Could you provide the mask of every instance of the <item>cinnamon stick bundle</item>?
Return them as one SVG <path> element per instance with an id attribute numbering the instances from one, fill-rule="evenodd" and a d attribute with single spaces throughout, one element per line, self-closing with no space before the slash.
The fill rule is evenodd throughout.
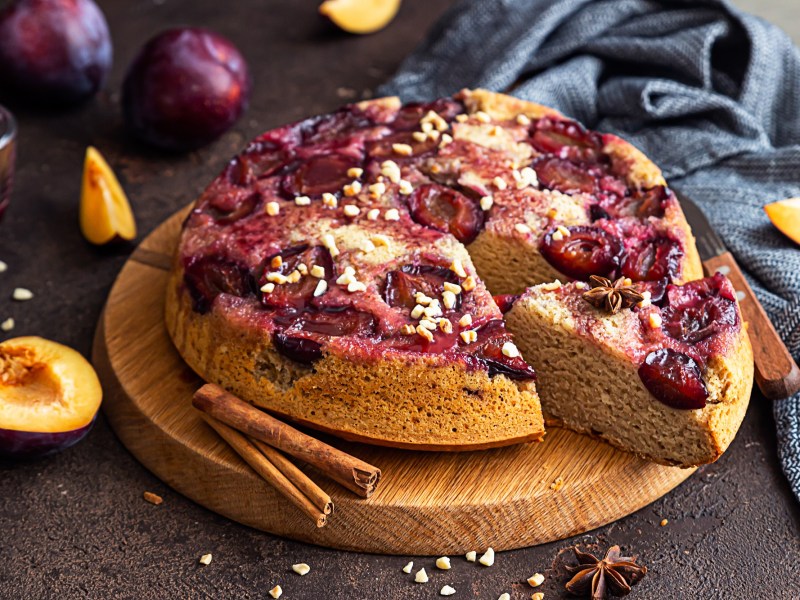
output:
<path id="1" fill-rule="evenodd" d="M 315 467 L 329 477 L 360 496 L 367 498 L 372 494 L 380 481 L 381 471 L 376 467 L 307 435 L 236 397 L 215 384 L 206 384 L 194 394 L 193 405 L 198 409 L 254 439 L 263 442 Z"/>

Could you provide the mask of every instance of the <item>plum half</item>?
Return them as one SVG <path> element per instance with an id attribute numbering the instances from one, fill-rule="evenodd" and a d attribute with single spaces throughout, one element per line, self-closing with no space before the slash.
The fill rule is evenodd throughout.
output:
<path id="1" fill-rule="evenodd" d="M 102 391 L 99 380 L 91 364 L 78 352 L 64 345 L 38 337 L 19 337 L 0 342 L 0 456 L 20 458 L 31 458 L 59 452 L 77 443 L 87 435 L 94 422 L 102 400 Z"/>

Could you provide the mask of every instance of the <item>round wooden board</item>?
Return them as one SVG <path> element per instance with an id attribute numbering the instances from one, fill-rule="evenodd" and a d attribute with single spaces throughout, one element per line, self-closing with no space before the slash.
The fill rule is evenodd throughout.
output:
<path id="1" fill-rule="evenodd" d="M 388 554 L 444 555 L 491 547 L 501 550 L 525 547 L 574 535 L 619 519 L 661 497 L 691 475 L 692 471 L 649 463 L 590 438 L 557 428 L 548 430 L 544 443 L 461 453 L 433 453 L 398 450 L 327 440 L 383 470 L 383 480 L 373 497 L 364 501 L 309 468 L 308 472 L 333 498 L 336 508 L 326 527 L 317 529 L 311 521 L 248 468 L 200 418 L 189 402 L 202 381 L 187 367 L 173 347 L 163 324 L 163 300 L 172 258 L 186 209 L 167 220 L 139 246 L 122 270 L 110 294 L 94 340 L 94 361 L 105 387 L 104 410 L 121 441 L 147 468 L 176 490 L 209 509 L 241 523 L 282 536 L 336 548 Z"/>

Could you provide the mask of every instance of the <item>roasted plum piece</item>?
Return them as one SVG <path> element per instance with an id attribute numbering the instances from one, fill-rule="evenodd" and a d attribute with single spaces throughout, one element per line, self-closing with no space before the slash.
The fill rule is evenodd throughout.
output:
<path id="1" fill-rule="evenodd" d="M 702 376 L 701 368 L 695 360 L 686 354 L 667 348 L 663 348 L 650 352 L 638 370 L 639 376 L 645 386 L 654 397 L 668 406 L 678 409 L 700 409 L 705 407 L 709 393 Z"/>
<path id="2" fill-rule="evenodd" d="M 274 308 L 292 308 L 300 310 L 311 304 L 314 299 L 314 294 L 321 279 L 330 282 L 336 278 L 335 267 L 329 250 L 322 246 L 310 246 L 306 244 L 286 249 L 267 258 L 259 284 L 260 289 L 270 282 L 270 273 L 290 279 L 287 283 L 275 283 L 271 292 L 262 291 L 262 301 L 264 305 Z M 313 271 L 314 266 L 321 267 L 325 274 L 321 277 L 314 276 Z M 298 281 L 291 282 L 292 276 Z"/>
<path id="3" fill-rule="evenodd" d="M 680 273 L 680 267 L 683 256 L 683 251 L 677 241 L 665 236 L 657 235 L 642 239 L 639 243 L 627 249 L 621 270 L 623 275 L 635 281 L 653 281 L 666 278 L 673 281 Z"/>
<path id="4" fill-rule="evenodd" d="M 596 178 L 583 166 L 562 158 L 551 156 L 547 156 L 534 161 L 532 165 L 537 174 L 540 184 L 546 188 L 559 191 L 568 194 L 581 193 L 592 194 L 598 192 L 598 183 Z"/>
<path id="5" fill-rule="evenodd" d="M 518 294 L 505 294 L 503 295 L 497 295 L 493 296 L 493 299 L 502 313 L 504 314 L 511 310 L 515 302 L 519 299 L 520 295 Z"/>
<path id="6" fill-rule="evenodd" d="M 534 370 L 521 356 L 509 357 L 503 353 L 503 345 L 511 341 L 511 336 L 505 328 L 504 322 L 499 320 L 491 320 L 477 331 L 478 341 L 473 345 L 463 346 L 483 365 L 487 368 L 490 377 L 500 374 L 516 380 L 533 380 L 537 377 Z"/>
<path id="7" fill-rule="evenodd" d="M 332 338 L 344 336 L 357 337 L 370 337 L 375 335 L 377 322 L 372 314 L 349 307 L 324 308 L 297 312 L 291 311 L 275 316 L 275 323 L 278 328 L 273 337 L 276 349 L 284 356 L 299 363 L 309 365 L 321 358 L 324 344 Z"/>
<path id="8" fill-rule="evenodd" d="M 260 201 L 260 194 L 257 192 L 248 193 L 244 193 L 216 194 L 209 200 L 206 212 L 211 215 L 217 224 L 224 225 L 230 224 L 251 215 Z"/>
<path id="9" fill-rule="evenodd" d="M 543 257 L 557 270 L 574 279 L 587 279 L 591 275 L 598 275 L 611 278 L 618 268 L 623 246 L 617 237 L 598 227 L 588 226 L 576 226 L 568 228 L 570 235 L 564 235 L 557 229 L 548 232 L 542 240 L 540 251 Z"/>
<path id="10" fill-rule="evenodd" d="M 594 163 L 599 162 L 603 157 L 602 151 L 603 143 L 601 136 L 597 133 L 588 131 L 575 121 L 545 117 L 532 124 L 530 143 L 538 151 L 545 154 L 551 154 L 563 159 Z"/>
<path id="11" fill-rule="evenodd" d="M 324 192 L 335 193 L 340 192 L 345 185 L 353 181 L 353 177 L 348 175 L 348 169 L 361 166 L 361 161 L 348 156 L 333 154 L 327 154 L 310 157 L 300 165 L 294 172 L 285 176 L 282 183 L 283 190 L 291 197 L 304 195 L 314 197 L 321 196 Z"/>
<path id="12" fill-rule="evenodd" d="M 244 266 L 221 257 L 214 256 L 196 257 L 188 258 L 184 265 L 184 282 L 192 298 L 194 310 L 200 313 L 205 313 L 209 311 L 215 298 L 223 293 L 241 297 L 255 295 L 256 289 L 256 282 L 249 270 Z"/>
<path id="13" fill-rule="evenodd" d="M 444 282 L 458 284 L 458 278 L 449 268 L 430 265 L 414 265 L 404 265 L 400 269 L 391 271 L 387 274 L 383 292 L 383 297 L 387 304 L 393 307 L 402 307 L 411 310 L 417 305 L 415 297 L 416 293 L 422 293 L 431 298 L 440 298 L 444 289 Z M 456 298 L 455 311 L 460 307 L 461 299 L 461 293 Z"/>
<path id="14" fill-rule="evenodd" d="M 483 227 L 485 216 L 477 201 L 464 194 L 448 187 L 437 184 L 425 184 L 416 188 L 408 199 L 409 210 L 413 220 L 425 226 L 444 232 L 449 232 L 461 242 L 467 244 L 474 240 Z"/>
<path id="15" fill-rule="evenodd" d="M 397 113 L 391 125 L 397 131 L 407 131 L 418 130 L 420 125 L 420 120 L 431 111 L 434 112 L 446 121 L 451 122 L 456 116 L 464 111 L 464 106 L 460 103 L 448 98 L 444 98 L 428 103 L 412 103 L 404 105 Z"/>
<path id="16" fill-rule="evenodd" d="M 732 328 L 738 325 L 739 320 L 734 293 L 730 284 L 721 274 L 715 274 L 713 277 L 691 282 L 681 286 L 671 286 L 667 287 L 665 306 L 662 311 L 663 323 L 662 327 L 670 337 L 687 344 L 697 344 L 727 328 Z"/>
<path id="17" fill-rule="evenodd" d="M 413 136 L 411 132 L 399 132 L 384 137 L 378 140 L 370 141 L 366 142 L 366 150 L 368 155 L 374 158 L 386 160 L 389 159 L 399 162 L 403 162 L 415 157 L 431 155 L 437 151 L 439 142 L 428 137 L 423 141 L 416 140 Z M 411 155 L 399 154 L 396 150 L 396 144 L 408 145 L 411 149 Z"/>

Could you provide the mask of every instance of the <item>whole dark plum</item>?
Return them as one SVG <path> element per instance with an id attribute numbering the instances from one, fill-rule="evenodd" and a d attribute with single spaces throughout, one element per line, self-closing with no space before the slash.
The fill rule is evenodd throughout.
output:
<path id="1" fill-rule="evenodd" d="M 16 0 L 0 12 L 0 89 L 10 91 L 21 99 L 39 104 L 72 104 L 93 96 L 103 84 L 112 64 L 112 45 L 108 27 L 103 13 L 93 0 Z"/>
<path id="2" fill-rule="evenodd" d="M 248 69 L 243 57 L 232 43 L 214 32 L 197 28 L 178 28 L 161 33 L 148 42 L 131 64 L 125 79 L 123 89 L 123 108 L 128 128 L 141 140 L 168 150 L 190 150 L 211 142 L 230 128 L 244 112 L 248 103 L 251 86 Z"/>

